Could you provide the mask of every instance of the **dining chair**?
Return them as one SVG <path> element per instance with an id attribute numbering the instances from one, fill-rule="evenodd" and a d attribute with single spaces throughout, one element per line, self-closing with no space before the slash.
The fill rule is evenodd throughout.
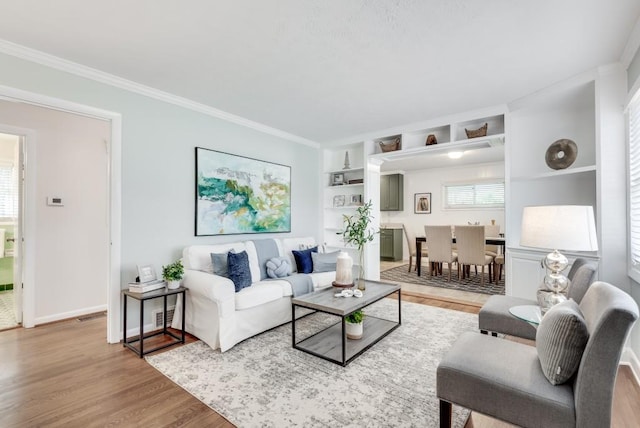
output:
<path id="1" fill-rule="evenodd" d="M 434 267 L 434 264 L 447 263 L 449 268 L 448 281 L 451 281 L 451 272 L 453 263 L 457 263 L 457 254 L 452 251 L 452 243 L 451 226 L 429 226 L 424 226 L 425 230 L 426 242 L 428 246 L 429 258 L 429 275 L 432 276 Z"/>
<path id="2" fill-rule="evenodd" d="M 494 280 L 497 284 L 501 279 L 502 281 L 502 274 L 505 262 L 505 259 L 504 254 L 497 254 L 494 258 L 494 264 L 493 268 L 494 272 Z"/>
<path id="3" fill-rule="evenodd" d="M 411 272 L 412 265 L 414 268 L 414 270 L 417 270 L 417 258 L 416 237 L 415 233 L 407 229 L 406 225 L 402 224 L 403 229 L 405 237 L 407 241 L 409 252 L 409 267 L 408 272 Z M 423 243 L 421 249 L 421 257 L 428 257 L 428 248 L 426 244 L 427 243 Z M 413 261 L 416 257 L 416 263 L 414 266 Z"/>
<path id="4" fill-rule="evenodd" d="M 494 238 L 499 237 L 500 231 L 500 225 L 485 225 L 485 238 L 489 237 Z M 499 247 L 496 245 L 485 245 L 485 253 L 495 258 L 499 253 Z"/>
<path id="5" fill-rule="evenodd" d="M 484 278 L 485 266 L 488 266 L 489 282 L 492 283 L 492 268 L 494 257 L 486 254 L 485 243 L 485 235 L 484 226 L 466 226 L 456 226 L 456 237 L 458 254 L 459 274 L 459 279 L 462 279 L 471 266 L 481 266 L 481 286 L 484 285 Z M 460 274 L 460 268 L 462 268 L 462 272 Z"/>

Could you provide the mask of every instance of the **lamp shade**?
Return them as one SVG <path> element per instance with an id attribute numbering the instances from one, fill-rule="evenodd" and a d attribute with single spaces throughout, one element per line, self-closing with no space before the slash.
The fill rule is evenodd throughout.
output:
<path id="1" fill-rule="evenodd" d="M 592 206 L 564 205 L 556 205 L 552 206 L 531 206 L 523 208 L 522 227 L 520 245 L 526 247 L 571 251 L 597 251 L 598 247 L 593 210 Z"/>

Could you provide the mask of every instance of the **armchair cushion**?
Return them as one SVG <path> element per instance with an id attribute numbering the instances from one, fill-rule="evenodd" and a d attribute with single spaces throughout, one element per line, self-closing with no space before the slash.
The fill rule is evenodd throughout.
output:
<path id="1" fill-rule="evenodd" d="M 575 427 L 574 397 L 571 383 L 555 386 L 549 383 L 542 372 L 535 347 L 473 332 L 464 332 L 442 359 L 437 368 L 437 396 L 441 399 L 520 426 L 532 426 L 533 420 L 538 427 Z"/>
<path id="2" fill-rule="evenodd" d="M 552 385 L 559 385 L 569 380 L 578 369 L 589 335 L 584 318 L 577 303 L 572 300 L 568 300 L 551 308 L 543 318 L 538 328 L 536 336 L 536 346 L 543 373 Z"/>

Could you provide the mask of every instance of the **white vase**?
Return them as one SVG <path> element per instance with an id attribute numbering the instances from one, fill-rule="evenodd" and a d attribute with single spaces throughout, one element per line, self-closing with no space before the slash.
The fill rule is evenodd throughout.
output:
<path id="1" fill-rule="evenodd" d="M 357 323 L 353 323 L 347 322 L 345 323 L 346 329 L 346 334 L 348 339 L 361 339 L 363 334 L 363 322 Z"/>
<path id="2" fill-rule="evenodd" d="M 171 281 L 167 281 L 167 285 L 168 289 L 176 289 L 180 287 L 180 280 L 169 280 Z"/>

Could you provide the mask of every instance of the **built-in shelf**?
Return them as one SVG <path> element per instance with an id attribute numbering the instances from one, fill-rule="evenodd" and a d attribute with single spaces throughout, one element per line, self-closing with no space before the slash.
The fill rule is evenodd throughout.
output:
<path id="1" fill-rule="evenodd" d="M 329 188 L 332 189 L 340 189 L 358 187 L 363 187 L 364 185 L 364 183 L 355 183 L 353 184 L 333 185 L 326 186 Z"/>
<path id="2" fill-rule="evenodd" d="M 438 153 L 443 151 L 468 150 L 486 148 L 500 146 L 504 145 L 505 138 L 503 133 L 484 137 L 480 137 L 469 139 L 440 143 L 428 146 L 422 146 L 403 149 L 391 152 L 382 153 L 378 153 L 370 156 L 370 158 L 386 161 L 426 154 L 431 154 Z"/>
<path id="3" fill-rule="evenodd" d="M 523 176 L 512 176 L 511 180 L 512 182 L 533 180 L 565 176 L 574 174 L 578 174 L 597 171 L 595 165 L 584 166 L 585 167 L 570 168 L 562 170 L 558 170 L 550 171 L 542 173 Z"/>
<path id="4" fill-rule="evenodd" d="M 325 207 L 325 209 L 332 210 L 354 210 L 363 205 L 344 205 L 346 206 L 336 207 L 331 206 Z"/>
<path id="5" fill-rule="evenodd" d="M 349 169 L 342 169 L 330 171 L 325 172 L 328 174 L 343 173 L 356 173 L 360 172 L 362 173 L 364 172 L 364 168 L 353 168 Z"/>

